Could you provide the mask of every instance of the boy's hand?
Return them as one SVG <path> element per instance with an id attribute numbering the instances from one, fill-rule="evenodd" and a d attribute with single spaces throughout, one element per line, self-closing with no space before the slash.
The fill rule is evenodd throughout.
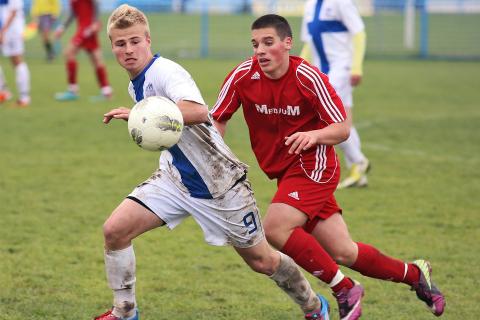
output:
<path id="1" fill-rule="evenodd" d="M 110 110 L 109 112 L 108 112 L 104 114 L 103 122 L 106 124 L 108 124 L 109 123 L 111 119 L 122 119 L 126 121 L 127 121 L 129 117 L 130 109 L 125 107 L 121 107 Z"/>
<path id="2" fill-rule="evenodd" d="M 317 145 L 316 135 L 315 131 L 310 131 L 306 132 L 297 132 L 288 137 L 285 137 L 285 145 L 287 146 L 291 145 L 289 150 L 289 154 L 299 154 L 303 151 L 307 150 L 313 146 Z"/>
<path id="3" fill-rule="evenodd" d="M 350 80 L 350 82 L 353 87 L 357 86 L 361 83 L 362 79 L 362 75 L 354 74 L 352 74 Z"/>

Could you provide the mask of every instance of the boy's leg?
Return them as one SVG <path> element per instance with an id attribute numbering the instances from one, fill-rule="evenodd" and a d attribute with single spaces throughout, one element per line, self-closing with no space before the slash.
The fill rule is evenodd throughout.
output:
<path id="1" fill-rule="evenodd" d="M 360 318 L 362 311 L 361 304 L 361 300 L 364 293 L 363 287 L 358 283 L 349 278 L 344 276 L 335 262 L 318 241 L 310 234 L 305 231 L 301 226 L 305 225 L 307 219 L 304 213 L 293 207 L 283 203 L 272 203 L 269 208 L 264 223 L 267 236 L 270 242 L 276 247 L 281 248 L 282 252 L 293 258 L 296 263 L 304 269 L 324 282 L 328 284 L 337 300 L 339 309 L 340 319 L 354 320 Z"/>
<path id="2" fill-rule="evenodd" d="M 353 282 L 342 274 L 336 263 L 313 236 L 308 233 L 301 227 L 305 224 L 307 219 L 306 215 L 297 209 L 289 205 L 281 203 L 272 203 L 267 212 L 264 223 L 266 233 L 268 241 L 274 246 L 293 259 L 298 265 L 330 286 L 335 293 L 345 287 L 348 288 L 353 288 Z"/>
<path id="3" fill-rule="evenodd" d="M 107 278 L 109 286 L 113 291 L 114 297 L 112 315 L 119 318 L 130 318 L 136 316 L 135 281 L 135 254 L 130 241 L 142 233 L 165 224 L 161 220 L 146 208 L 140 204 L 130 199 L 125 199 L 114 211 L 104 224 L 105 250 L 105 262 Z"/>
<path id="4" fill-rule="evenodd" d="M 66 62 L 65 62 L 67 77 L 67 82 L 68 84 L 67 91 L 63 92 L 56 93 L 55 98 L 60 101 L 69 101 L 78 99 L 78 93 L 79 89 L 77 81 L 78 66 L 77 63 L 76 56 L 79 50 L 79 48 L 74 43 L 70 42 L 67 47 L 65 51 L 65 56 Z"/>
<path id="5" fill-rule="evenodd" d="M 10 92 L 6 83 L 5 77 L 4 76 L 3 69 L 0 65 L 0 103 L 2 103 L 6 101 L 11 99 L 11 92 Z"/>
<path id="6" fill-rule="evenodd" d="M 12 61 L 15 66 L 16 83 L 19 96 L 18 102 L 25 106 L 30 103 L 30 74 L 29 69 L 26 63 L 21 56 L 13 56 Z"/>
<path id="7" fill-rule="evenodd" d="M 4 74 L 3 69 L 0 65 L 0 90 L 2 91 L 7 89 L 7 87 Z"/>
<path id="8" fill-rule="evenodd" d="M 318 222 L 312 233 L 336 261 L 341 264 L 361 273 L 362 275 L 378 279 L 404 283 L 410 286 L 416 291 L 419 298 L 429 306 L 434 314 L 439 315 L 443 312 L 445 302 L 442 294 L 430 279 L 431 269 L 429 263 L 421 260 L 410 263 L 406 263 L 400 260 L 387 256 L 371 245 L 353 241 L 350 237 L 347 227 L 341 215 L 337 213 L 326 220 Z M 423 282 L 428 283 L 427 285 L 419 284 Z"/>
<path id="9" fill-rule="evenodd" d="M 361 150 L 361 144 L 359 135 L 353 124 L 353 113 L 351 107 L 346 107 L 347 117 L 351 127 L 349 139 L 339 144 L 339 146 L 344 153 L 345 161 L 350 169 L 349 175 L 344 180 L 339 183 L 338 187 L 339 189 L 356 186 L 360 187 L 368 185 L 367 173 L 370 168 L 370 165 L 368 160 Z"/>
<path id="10" fill-rule="evenodd" d="M 125 318 L 132 317 L 135 313 L 136 302 L 135 295 L 136 268 L 135 257 L 133 246 L 131 245 L 126 248 L 118 250 L 111 250 L 105 249 L 104 255 L 107 278 L 109 286 L 113 291 L 114 298 L 112 314 L 118 317 Z"/>
<path id="11" fill-rule="evenodd" d="M 320 220 L 313 229 L 312 234 L 323 246 L 332 257 L 336 261 L 340 264 L 348 267 L 359 272 L 364 275 L 374 278 L 399 282 L 404 282 L 410 284 L 418 280 L 419 274 L 418 269 L 412 264 L 408 265 L 401 261 L 387 256 L 372 246 L 361 243 L 355 243 L 351 238 L 347 227 L 341 214 L 335 214 L 326 220 Z"/>
<path id="12" fill-rule="evenodd" d="M 264 238 L 260 243 L 252 247 L 246 248 L 241 248 L 235 247 L 235 249 L 245 261 L 254 271 L 268 275 L 295 303 L 299 305 L 302 310 L 305 314 L 316 312 L 320 315 L 322 310 L 328 314 L 328 304 L 322 308 L 319 298 L 312 289 L 310 284 L 298 267 L 291 258 L 280 252 L 276 251 L 269 246 Z"/>
<path id="13" fill-rule="evenodd" d="M 75 93 L 78 93 L 78 84 L 77 80 L 78 68 L 78 64 L 76 58 L 77 52 L 78 54 L 79 49 L 78 47 L 71 43 L 67 46 L 66 53 L 65 52 L 66 60 L 66 66 L 67 76 L 68 90 Z"/>
<path id="14" fill-rule="evenodd" d="M 108 79 L 107 70 L 105 65 L 103 61 L 101 48 L 99 47 L 89 52 L 89 55 L 95 70 L 97 81 L 101 90 L 101 94 L 105 97 L 109 98 L 112 94 L 112 89 L 110 86 Z"/>

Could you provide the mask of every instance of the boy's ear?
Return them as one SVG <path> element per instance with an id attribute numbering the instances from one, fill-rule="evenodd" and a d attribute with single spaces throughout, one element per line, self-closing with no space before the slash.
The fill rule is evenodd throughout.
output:
<path id="1" fill-rule="evenodd" d="M 286 49 L 290 50 L 292 49 L 293 41 L 292 37 L 286 37 L 284 40 L 285 45 Z"/>

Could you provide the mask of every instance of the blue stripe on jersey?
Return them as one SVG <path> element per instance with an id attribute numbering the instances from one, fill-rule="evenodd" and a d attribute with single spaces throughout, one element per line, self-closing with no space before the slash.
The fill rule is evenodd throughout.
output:
<path id="1" fill-rule="evenodd" d="M 172 154 L 173 160 L 173 164 L 178 170 L 181 176 L 182 182 L 187 188 L 192 197 L 207 199 L 211 199 L 213 198 L 208 188 L 200 175 L 196 169 L 176 144 L 167 150 Z M 145 98 L 143 90 L 145 79 L 145 73 L 159 56 L 160 55 L 155 55 L 152 60 L 144 69 L 144 70 L 131 81 L 133 85 L 135 93 L 135 98 L 137 102 Z"/>
<path id="2" fill-rule="evenodd" d="M 143 84 L 144 86 L 145 78 L 145 74 L 146 72 L 159 56 L 159 55 L 156 54 L 146 67 L 142 70 L 142 72 L 133 79 L 131 81 L 133 85 L 135 93 L 135 98 L 137 102 L 138 102 L 144 99 Z"/>
<path id="3" fill-rule="evenodd" d="M 323 73 L 328 74 L 330 67 L 324 48 L 324 45 L 322 39 L 322 33 L 329 32 L 347 32 L 348 30 L 344 24 L 340 21 L 336 20 L 320 20 L 320 11 L 324 0 L 318 0 L 316 4 L 314 17 L 312 21 L 308 25 L 308 29 L 319 56 L 321 65 L 320 68 Z"/>
<path id="4" fill-rule="evenodd" d="M 191 196 L 196 198 L 207 199 L 212 199 L 213 197 L 210 192 L 207 186 L 198 172 L 192 164 L 187 158 L 177 145 L 175 145 L 167 150 L 173 155 L 173 164 L 179 171 L 181 176 L 182 182 L 187 188 Z"/>

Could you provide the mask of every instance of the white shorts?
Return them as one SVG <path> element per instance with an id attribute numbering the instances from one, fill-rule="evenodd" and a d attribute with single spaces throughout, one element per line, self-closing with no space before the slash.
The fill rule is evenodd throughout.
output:
<path id="1" fill-rule="evenodd" d="M 205 241 L 209 244 L 219 246 L 231 244 L 236 247 L 243 248 L 252 247 L 265 238 L 264 232 L 256 203 L 248 180 L 241 180 L 222 196 L 214 199 L 204 199 L 194 198 L 182 191 L 173 183 L 172 178 L 167 172 L 159 169 L 146 181 L 134 189 L 129 196 L 139 200 L 161 219 L 165 222 L 169 229 L 173 229 L 184 219 L 191 215 L 203 230 Z"/>
<path id="2" fill-rule="evenodd" d="M 353 107 L 353 102 L 351 80 L 350 69 L 346 67 L 342 66 L 342 67 L 331 68 L 328 74 L 329 80 L 332 85 L 337 93 L 337 94 L 341 99 L 343 103 L 344 107 L 349 108 Z"/>
<path id="3" fill-rule="evenodd" d="M 24 51 L 24 41 L 21 33 L 17 32 L 9 32 L 10 30 L 5 33 L 2 45 L 1 44 L 2 49 L 2 53 L 5 57 L 9 57 L 14 56 L 23 55 Z"/>

